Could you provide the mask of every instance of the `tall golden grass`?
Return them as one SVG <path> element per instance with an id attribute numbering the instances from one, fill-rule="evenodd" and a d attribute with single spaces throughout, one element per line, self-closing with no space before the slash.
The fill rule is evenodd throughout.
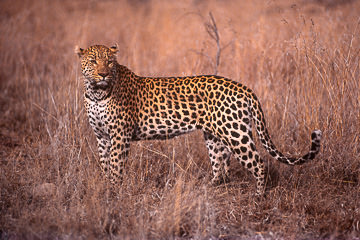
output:
<path id="1" fill-rule="evenodd" d="M 360 232 L 360 106 L 359 83 L 360 76 L 359 1 L 259 1 L 149 1 L 145 0 L 129 1 L 27 1 L 0 1 L 0 158 L 0 237 L 6 239 L 26 239 L 61 238 L 172 239 L 188 238 L 197 239 L 278 238 L 283 239 L 316 238 L 359 238 Z M 312 163 L 293 168 L 276 162 L 258 145 L 262 156 L 268 164 L 268 195 L 266 200 L 256 203 L 254 198 L 255 182 L 241 166 L 232 158 L 232 183 L 218 187 L 210 186 L 211 169 L 202 136 L 196 133 L 165 141 L 138 142 L 133 144 L 123 184 L 113 189 L 102 175 L 97 164 L 98 158 L 95 139 L 87 121 L 83 106 L 79 60 L 72 51 L 75 45 L 86 47 L 92 44 L 119 45 L 118 62 L 129 67 L 139 75 L 154 76 L 178 76 L 214 73 L 216 44 L 208 34 L 205 25 L 210 21 L 209 12 L 214 16 L 220 35 L 221 54 L 218 74 L 243 83 L 253 89 L 261 101 L 273 140 L 283 152 L 293 155 L 300 155 L 308 150 L 310 131 L 317 128 L 323 131 L 322 151 Z"/>

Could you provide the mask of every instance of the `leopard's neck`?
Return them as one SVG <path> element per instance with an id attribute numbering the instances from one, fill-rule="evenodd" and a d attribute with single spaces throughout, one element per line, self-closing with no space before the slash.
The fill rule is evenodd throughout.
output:
<path id="1" fill-rule="evenodd" d="M 84 86 L 84 95 L 86 99 L 97 102 L 100 101 L 104 100 L 110 97 L 113 87 L 113 82 L 112 80 L 106 88 L 102 88 L 95 85 L 91 84 L 89 80 L 85 79 Z"/>

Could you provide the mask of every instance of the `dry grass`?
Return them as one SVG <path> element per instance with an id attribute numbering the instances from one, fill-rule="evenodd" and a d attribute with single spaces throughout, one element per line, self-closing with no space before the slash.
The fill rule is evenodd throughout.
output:
<path id="1" fill-rule="evenodd" d="M 0 114 L 0 212 L 0 239 L 24 239 L 53 238 L 177 239 L 181 238 L 204 239 L 270 238 L 297 239 L 312 238 L 349 239 L 360 238 L 360 99 L 359 90 L 360 68 L 360 50 L 359 1 L 234 1 L 112 1 L 4 1 L 0 2 Z M 199 132 L 172 140 L 133 143 L 124 183 L 116 189 L 112 189 L 100 173 L 95 139 L 87 121 L 82 102 L 82 87 L 78 60 L 72 51 L 75 44 L 84 47 L 97 43 L 109 45 L 117 41 L 121 50 L 117 60 L 141 75 L 156 76 L 213 74 L 216 44 L 207 34 L 205 26 L 211 10 L 219 30 L 222 49 L 218 74 L 241 82 L 252 88 L 260 98 L 274 142 L 285 153 L 299 155 L 307 151 L 310 131 L 316 128 L 323 130 L 322 151 L 314 162 L 293 168 L 274 161 L 258 146 L 269 167 L 269 193 L 267 199 L 257 204 L 254 200 L 255 180 L 232 158 L 232 183 L 215 188 L 208 184 L 211 172 L 206 149 Z"/>

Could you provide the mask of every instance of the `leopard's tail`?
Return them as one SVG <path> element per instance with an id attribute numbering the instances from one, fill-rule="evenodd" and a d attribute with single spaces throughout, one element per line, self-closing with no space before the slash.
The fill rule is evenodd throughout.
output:
<path id="1" fill-rule="evenodd" d="M 283 163 L 290 165 L 299 165 L 311 160 L 315 158 L 315 156 L 319 153 L 320 147 L 320 142 L 322 134 L 321 130 L 314 130 L 311 135 L 311 144 L 310 151 L 306 154 L 301 157 L 295 158 L 285 156 L 279 151 L 277 149 L 271 140 L 268 132 L 266 126 L 264 115 L 259 102 L 255 94 L 251 92 L 251 98 L 249 101 L 249 111 L 251 112 L 252 118 L 255 124 L 256 130 L 261 140 L 263 146 L 272 157 Z"/>

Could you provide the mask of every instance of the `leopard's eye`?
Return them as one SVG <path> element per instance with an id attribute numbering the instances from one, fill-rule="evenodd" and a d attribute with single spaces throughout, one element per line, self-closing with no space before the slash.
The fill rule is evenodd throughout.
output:
<path id="1" fill-rule="evenodd" d="M 93 64 L 96 64 L 98 62 L 94 59 L 92 59 L 89 61 Z"/>

